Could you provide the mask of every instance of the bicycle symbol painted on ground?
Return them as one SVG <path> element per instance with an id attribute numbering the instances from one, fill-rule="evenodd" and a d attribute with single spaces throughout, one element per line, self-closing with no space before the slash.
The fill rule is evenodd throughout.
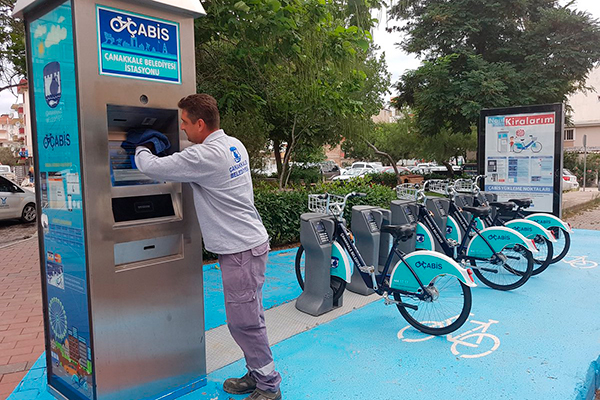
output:
<path id="1" fill-rule="evenodd" d="M 591 260 L 587 260 L 587 256 L 574 256 L 569 260 L 564 259 L 563 262 L 564 262 L 570 265 L 571 267 L 579 269 L 590 269 L 594 268 L 598 266 L 597 262 Z"/>
<path id="2" fill-rule="evenodd" d="M 446 335 L 446 339 L 452 343 L 450 350 L 453 355 L 463 358 L 478 358 L 486 356 L 498 349 L 500 345 L 500 341 L 498 337 L 487 332 L 491 325 L 500 322 L 489 319 L 487 323 L 471 319 L 467 321 L 478 326 L 460 334 L 455 336 L 451 334 Z M 400 340 L 408 343 L 423 342 L 436 337 L 432 335 L 425 335 L 417 331 L 409 325 L 399 331 L 397 335 Z"/>

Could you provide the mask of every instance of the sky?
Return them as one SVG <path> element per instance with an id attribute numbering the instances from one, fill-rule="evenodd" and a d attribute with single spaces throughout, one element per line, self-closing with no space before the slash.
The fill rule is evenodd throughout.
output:
<path id="1" fill-rule="evenodd" d="M 400 50 L 395 44 L 401 39 L 398 33 L 390 34 L 385 31 L 386 23 L 386 16 L 385 11 L 381 11 L 376 15 L 380 22 L 379 26 L 373 33 L 374 40 L 381 48 L 380 52 L 385 52 L 388 69 L 392 76 L 391 81 L 393 85 L 397 81 L 404 71 L 417 68 L 420 63 L 415 57 Z M 577 10 L 586 11 L 593 15 L 595 18 L 600 19 L 600 0 L 577 0 L 574 6 Z M 10 113 L 10 106 L 16 102 L 17 98 L 7 90 L 0 92 L 0 113 Z M 386 101 L 396 94 L 392 92 L 386 96 Z"/>

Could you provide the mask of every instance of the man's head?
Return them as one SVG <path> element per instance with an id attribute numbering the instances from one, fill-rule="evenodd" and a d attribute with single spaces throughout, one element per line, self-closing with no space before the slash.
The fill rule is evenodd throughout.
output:
<path id="1" fill-rule="evenodd" d="M 179 101 L 178 106 L 182 111 L 181 118 L 181 129 L 185 131 L 190 141 L 194 143 L 201 143 L 213 132 L 220 129 L 220 116 L 216 100 L 211 96 L 207 94 L 194 94 L 183 98 Z"/>

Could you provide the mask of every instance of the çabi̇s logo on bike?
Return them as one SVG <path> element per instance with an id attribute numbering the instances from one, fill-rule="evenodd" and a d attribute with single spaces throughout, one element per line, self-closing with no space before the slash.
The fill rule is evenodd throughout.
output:
<path id="1" fill-rule="evenodd" d="M 60 63 L 55 61 L 50 63 L 45 66 L 43 70 L 44 90 L 45 99 L 47 103 L 50 108 L 55 108 L 59 103 L 61 96 L 62 91 L 61 88 Z"/>
<path id="2" fill-rule="evenodd" d="M 419 268 L 428 269 L 442 269 L 442 264 L 433 262 L 431 263 L 423 261 L 418 261 L 415 263 L 415 267 Z"/>

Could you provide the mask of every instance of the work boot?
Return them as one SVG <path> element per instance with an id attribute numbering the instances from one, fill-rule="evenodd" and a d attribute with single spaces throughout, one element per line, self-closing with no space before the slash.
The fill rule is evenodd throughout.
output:
<path id="1" fill-rule="evenodd" d="M 230 378 L 224 381 L 223 386 L 224 391 L 231 394 L 244 394 L 253 392 L 256 388 L 256 382 L 254 378 L 253 379 L 248 371 L 242 378 Z"/>
<path id="2" fill-rule="evenodd" d="M 276 392 L 272 392 L 264 391 L 260 389 L 257 388 L 246 398 L 242 400 L 281 400 L 282 398 L 281 391 L 279 390 Z"/>

